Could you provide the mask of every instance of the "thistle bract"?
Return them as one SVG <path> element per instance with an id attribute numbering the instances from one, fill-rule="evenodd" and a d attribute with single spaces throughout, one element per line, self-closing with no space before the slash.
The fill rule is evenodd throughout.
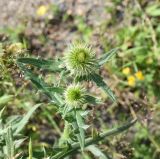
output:
<path id="1" fill-rule="evenodd" d="M 85 98 L 86 92 L 85 94 L 85 89 L 78 84 L 72 84 L 74 85 L 70 85 L 66 90 L 64 96 L 65 94 L 65 103 L 70 106 L 76 107 L 80 106 L 85 103 Z"/>
<path id="2" fill-rule="evenodd" d="M 95 52 L 93 52 L 91 47 L 83 43 L 75 43 L 71 45 L 70 45 L 69 49 L 65 52 L 65 63 L 66 67 L 71 73 L 72 74 L 76 76 L 89 76 L 87 75 L 94 73 L 97 68 L 97 63 L 95 55 Z"/>

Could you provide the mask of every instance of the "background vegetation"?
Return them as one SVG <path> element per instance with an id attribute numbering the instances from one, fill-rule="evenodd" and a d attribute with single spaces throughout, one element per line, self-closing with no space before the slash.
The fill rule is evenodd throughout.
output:
<path id="1" fill-rule="evenodd" d="M 2 129 L 14 119 L 33 109 L 34 104 L 38 108 L 23 130 L 23 138 L 18 140 L 17 145 L 24 141 L 17 152 L 17 156 L 24 151 L 23 153 L 28 154 L 28 145 L 38 152 L 43 152 L 53 146 L 61 135 L 63 130 L 64 124 L 59 115 L 52 104 L 48 104 L 48 98 L 34 87 L 28 79 L 24 78 L 23 74 L 16 65 L 16 58 L 22 56 L 28 57 L 28 56 L 54 59 L 56 57 L 61 57 L 66 48 L 68 43 L 77 40 L 82 40 L 92 45 L 98 57 L 103 54 L 114 48 L 119 48 L 118 54 L 101 68 L 101 73 L 118 98 L 118 102 L 115 104 L 103 93 L 93 86 L 89 86 L 90 90 L 97 96 L 101 96 L 105 104 L 103 104 L 90 108 L 93 112 L 89 121 L 92 125 L 92 129 L 100 131 L 107 130 L 126 121 L 133 116 L 138 118 L 138 122 L 128 131 L 117 136 L 106 139 L 97 147 L 91 147 L 83 156 L 84 159 L 104 158 L 103 153 L 114 159 L 159 159 L 160 153 L 160 129 L 159 125 L 160 109 L 160 30 L 159 22 L 160 14 L 160 4 L 158 0 L 112 0 L 91 1 L 87 0 L 67 1 L 56 1 L 34 2 L 30 1 L 26 4 L 20 1 L 19 8 L 17 12 L 12 13 L 12 7 L 3 6 L 7 10 L 0 17 L 1 26 L 0 31 L 0 66 L 1 70 L 0 79 L 0 107 L 3 112 L 0 122 Z M 41 71 L 38 73 L 45 76 L 46 83 L 54 83 L 56 80 L 56 75 L 48 75 Z M 79 154 L 70 158 L 83 158 Z M 9 137 L 11 133 L 9 129 L 7 134 Z M 42 102 L 42 106 L 36 105 Z M 13 14 L 13 18 L 10 18 L 11 14 Z M 32 2 L 35 6 L 32 8 Z M 15 1 L 11 3 L 19 3 Z"/>

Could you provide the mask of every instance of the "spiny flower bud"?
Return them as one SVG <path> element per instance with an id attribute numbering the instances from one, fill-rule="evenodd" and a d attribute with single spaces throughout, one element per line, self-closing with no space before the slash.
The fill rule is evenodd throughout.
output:
<path id="1" fill-rule="evenodd" d="M 72 74 L 76 76 L 89 76 L 87 75 L 94 73 L 97 68 L 97 63 L 95 55 L 95 52 L 93 52 L 92 48 L 86 44 L 81 42 L 77 42 L 79 43 L 74 43 L 70 45 L 69 49 L 66 51 L 64 56 L 65 62 L 66 67 L 71 73 Z"/>
<path id="2" fill-rule="evenodd" d="M 78 84 L 73 84 L 69 86 L 66 90 L 64 94 L 65 98 L 65 101 L 67 105 L 71 106 L 76 107 L 80 106 L 85 103 L 85 97 L 86 93 L 85 89 Z"/>

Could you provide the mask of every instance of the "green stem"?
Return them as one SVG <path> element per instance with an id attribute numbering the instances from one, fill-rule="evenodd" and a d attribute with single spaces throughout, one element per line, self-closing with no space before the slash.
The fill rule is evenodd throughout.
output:
<path id="1" fill-rule="evenodd" d="M 138 119 L 133 119 L 133 120 L 117 128 L 114 128 L 110 130 L 100 134 L 100 135 L 95 138 L 89 138 L 85 140 L 85 147 L 86 147 L 93 144 L 97 143 L 105 138 L 105 137 L 118 134 L 119 133 L 126 130 L 132 126 L 137 120 Z M 60 152 L 53 156 L 51 159 L 63 159 L 67 156 L 75 152 L 80 149 L 80 145 L 79 143 L 75 143 L 71 145 L 71 149 L 69 149 L 66 151 Z"/>

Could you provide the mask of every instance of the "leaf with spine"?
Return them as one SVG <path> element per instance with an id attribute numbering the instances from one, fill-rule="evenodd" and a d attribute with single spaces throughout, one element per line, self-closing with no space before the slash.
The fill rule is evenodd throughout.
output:
<path id="1" fill-rule="evenodd" d="M 88 115 L 91 111 L 89 110 L 80 110 L 80 112 L 79 110 L 80 114 L 83 118 Z"/>
<path id="2" fill-rule="evenodd" d="M 14 141 L 15 147 L 16 149 L 20 147 L 22 144 L 27 138 L 23 138 L 23 139 L 16 140 Z"/>
<path id="3" fill-rule="evenodd" d="M 6 145 L 7 152 L 6 153 L 8 154 L 6 154 L 9 159 L 10 159 L 14 158 L 15 152 L 15 147 L 13 139 L 13 135 L 12 128 L 10 127 L 8 127 L 7 132 L 4 136 Z"/>
<path id="4" fill-rule="evenodd" d="M 60 94 L 64 93 L 64 88 L 60 87 L 56 87 L 55 86 L 51 87 L 45 87 L 49 92 L 58 93 L 62 93 Z"/>
<path id="5" fill-rule="evenodd" d="M 108 95 L 112 100 L 113 101 L 115 102 L 116 100 L 116 98 L 114 94 L 107 84 L 103 81 L 103 79 L 100 75 L 96 74 L 92 74 L 91 76 L 92 80 L 96 83 L 96 85 L 106 92 Z"/>
<path id="6" fill-rule="evenodd" d="M 99 158 L 100 159 L 109 159 L 99 148 L 94 145 L 89 145 L 91 146 L 86 147 L 87 150 L 91 152 L 94 156 Z"/>
<path id="7" fill-rule="evenodd" d="M 20 67 L 24 74 L 26 78 L 27 78 L 32 81 L 32 82 L 37 88 L 45 93 L 52 101 L 53 103 L 53 100 L 55 104 L 61 104 L 57 99 L 55 96 L 56 95 L 52 93 L 54 92 L 52 92 L 48 89 L 51 89 L 44 81 L 41 77 L 39 77 L 30 70 L 28 69 L 23 65 L 19 63 L 18 66 Z M 55 90 L 57 89 L 52 88 Z M 59 90 L 60 92 L 60 89 Z"/>
<path id="8" fill-rule="evenodd" d="M 28 58 L 20 58 L 16 61 L 19 63 L 28 64 L 28 65 L 32 65 L 45 70 L 54 72 L 58 72 L 62 70 L 63 69 L 59 67 L 61 63 L 60 61 L 56 60 L 46 60 L 42 59 Z"/>
<path id="9" fill-rule="evenodd" d="M 84 121 L 84 120 L 80 114 L 80 112 L 78 111 L 76 111 L 76 120 L 78 128 L 79 134 L 77 136 L 79 143 L 80 141 L 81 150 L 83 151 L 85 143 L 85 134 L 83 126 L 85 126 Z"/>
<path id="10" fill-rule="evenodd" d="M 89 128 L 91 126 L 89 125 L 82 125 L 81 128 L 83 128 L 85 130 Z"/>
<path id="11" fill-rule="evenodd" d="M 101 66 L 108 61 L 117 53 L 118 49 L 119 48 L 115 48 L 106 53 L 101 56 L 98 61 L 99 65 L 100 66 Z"/>
<path id="12" fill-rule="evenodd" d="M 100 100 L 100 99 L 97 98 L 89 95 L 86 95 L 85 98 L 86 102 L 94 105 L 103 104 Z"/>
<path id="13" fill-rule="evenodd" d="M 47 89 L 48 86 L 46 84 L 43 79 L 39 77 L 30 70 L 23 65 L 22 64 L 18 64 L 18 65 L 21 69 L 23 71 L 24 75 L 27 79 L 31 80 L 34 85 L 35 83 L 35 85 L 38 89 L 42 91 L 46 94 L 51 98 L 52 98 L 51 94 L 50 93 Z"/>
<path id="14" fill-rule="evenodd" d="M 1 121 L 1 125 L 0 125 L 2 129 L 1 128 L 0 135 L 0 136 L 5 134 L 6 133 L 7 133 L 9 126 L 10 128 L 11 124 L 13 129 L 14 125 L 18 123 L 18 121 L 19 123 L 22 118 L 19 116 L 10 116 L 12 117 L 8 117 L 6 123 L 5 124 L 5 128 L 4 125 L 2 122 L 2 118 L 3 120 L 2 116 L 0 119 Z"/>
<path id="15" fill-rule="evenodd" d="M 100 134 L 95 138 L 89 138 L 85 139 L 85 147 L 89 146 L 90 145 L 96 144 L 100 141 L 104 140 L 104 138 L 111 136 L 116 135 L 128 129 L 136 123 L 137 119 L 133 119 L 132 121 L 126 123 L 119 127 L 111 129 L 111 130 L 104 132 Z M 65 151 L 60 152 L 55 155 L 49 159 L 64 159 L 65 157 L 70 155 L 76 152 L 80 149 L 80 143 L 75 143 L 73 144 L 72 144 L 70 149 L 68 149 Z"/>
<path id="16" fill-rule="evenodd" d="M 91 75 L 87 77 L 87 76 L 76 77 L 75 81 L 77 82 L 88 81 L 94 81 L 98 87 L 99 87 L 103 90 L 105 91 L 103 92 L 106 92 L 112 100 L 112 101 L 116 101 L 116 98 L 114 94 L 107 84 L 103 81 L 103 78 L 99 75 L 95 73 L 96 74 L 91 74 Z"/>
<path id="17" fill-rule="evenodd" d="M 22 130 L 28 122 L 30 118 L 37 108 L 38 108 L 43 104 L 38 104 L 36 105 L 30 109 L 27 113 L 28 114 L 25 114 L 21 121 L 18 123 L 14 125 L 13 126 L 13 130 L 15 130 L 14 135 L 16 135 L 20 133 L 21 130 L 22 132 Z"/>

